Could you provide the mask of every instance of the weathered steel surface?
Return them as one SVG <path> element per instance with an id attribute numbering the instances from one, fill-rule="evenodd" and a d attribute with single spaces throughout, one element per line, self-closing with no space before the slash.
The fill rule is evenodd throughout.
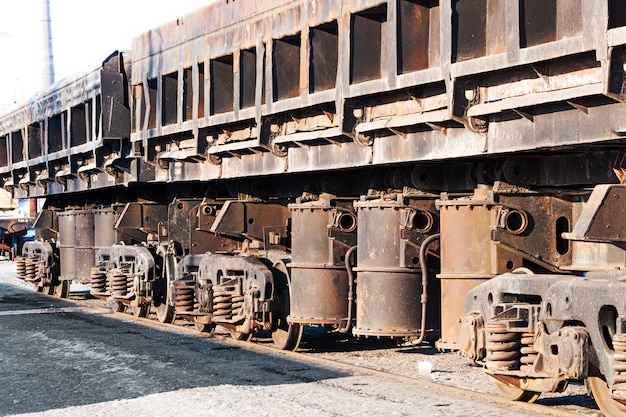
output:
<path id="1" fill-rule="evenodd" d="M 606 20 L 601 10 L 576 1 L 546 9 L 539 2 L 526 2 L 518 8 L 495 1 L 413 2 L 405 0 L 398 2 L 362 1 L 325 2 L 217 3 L 135 39 L 133 46 L 133 72 L 143 76 L 132 81 L 140 91 L 154 89 L 136 100 L 132 140 L 148 147 L 148 158 L 156 162 L 161 152 L 170 155 L 187 148 L 189 152 L 172 158 L 187 163 L 168 168 L 163 177 L 180 180 L 226 178 L 403 162 L 431 160 L 582 143 L 581 133 L 597 142 L 618 139 L 619 121 L 611 115 L 625 111 L 620 105 L 611 106 L 611 98 L 599 106 L 591 104 L 602 96 L 617 97 L 612 79 L 620 75 L 601 70 L 611 57 L 602 48 L 595 25 Z M 176 124 L 163 123 L 159 78 L 169 81 L 176 72 L 187 74 L 179 80 L 179 91 L 192 91 L 194 117 L 190 119 L 180 107 Z M 309 113 L 317 106 L 324 107 L 332 122 L 326 126 L 315 123 Z M 221 170 L 193 169 L 192 164 L 208 164 L 209 155 L 220 155 Z M 351 143 L 353 132 L 365 132 L 370 148 Z M 373 94 L 374 101 L 355 116 L 354 105 L 369 102 Z M 296 122 L 292 131 L 283 113 L 287 111 Z M 554 117 L 571 117 L 571 123 L 555 124 Z M 566 126 L 584 126 L 568 135 L 561 130 Z M 388 103 L 383 97 L 391 90 L 400 93 Z M 208 77 L 204 74 L 219 66 L 221 72 Z M 229 76 L 246 70 L 246 79 Z M 597 54 L 584 54 L 590 46 L 597 48 Z M 186 141 L 167 139 L 182 134 Z M 391 104 L 397 105 L 394 111 L 383 110 Z M 278 143 L 283 153 L 272 153 Z M 274 126 L 268 131 L 259 128 L 263 125 Z M 562 103 L 550 109 L 548 103 Z"/>
<path id="2" fill-rule="evenodd" d="M 626 240 L 626 231 L 622 222 L 616 222 L 615 219 L 622 217 L 624 210 L 622 202 L 626 197 L 624 185 L 607 185 L 609 184 L 596 187 L 589 199 L 588 203 L 582 213 L 580 219 L 572 231 L 566 238 L 574 240 L 615 243 L 623 247 Z"/>
<path id="3" fill-rule="evenodd" d="M 85 283 L 90 281 L 90 272 L 95 263 L 94 232 L 94 217 L 90 208 L 86 210 L 75 210 L 75 217 L 76 249 L 76 281 Z"/>
<path id="4" fill-rule="evenodd" d="M 0 176 L 15 196 L 24 197 L 83 191 L 154 178 L 154 166 L 158 180 L 190 181 L 325 170 L 405 162 L 429 161 L 548 147 L 581 146 L 586 143 L 619 140 L 626 109 L 620 103 L 623 57 L 618 6 L 598 7 L 579 1 L 542 3 L 535 1 L 506 5 L 498 1 L 410 1 L 346 0 L 334 2 L 318 1 L 293 1 L 217 2 L 136 38 L 130 54 L 114 54 L 99 68 L 61 82 L 0 119 L 0 163 Z M 133 148 L 124 143 L 130 133 Z M 135 158 L 144 157 L 152 169 Z"/>
<path id="5" fill-rule="evenodd" d="M 345 326 L 348 320 L 349 309 L 354 308 L 348 298 L 348 273 L 346 269 L 345 255 L 349 248 L 356 244 L 357 220 L 350 200 L 342 201 L 331 199 L 323 199 L 319 201 L 290 205 L 292 230 L 291 234 L 292 244 L 291 248 L 292 260 L 288 265 L 291 269 L 290 292 L 290 313 L 288 320 L 293 323 Z"/>
<path id="6" fill-rule="evenodd" d="M 90 270 L 94 265 L 95 260 L 94 237 L 94 221 L 91 209 L 70 209 L 57 214 L 59 229 L 59 237 L 58 244 L 61 268 L 60 274 L 62 279 L 78 280 L 80 282 L 89 282 L 90 278 Z"/>
<path id="7" fill-rule="evenodd" d="M 495 205 L 489 189 L 479 187 L 471 197 L 438 201 L 437 204 L 440 208 L 441 236 L 441 271 L 438 276 L 441 282 L 441 339 L 438 343 L 440 347 L 458 349 L 459 317 L 463 316 L 464 308 L 458 301 L 471 289 L 500 273 L 513 270 L 523 264 L 520 256 L 497 248 L 490 235 L 490 227 L 495 224 L 496 214 Z"/>
<path id="8" fill-rule="evenodd" d="M 97 207 L 92 209 L 93 219 L 93 244 L 96 251 L 100 248 L 112 245 L 122 240 L 120 234 L 113 228 L 121 211 L 122 207 L 118 205 L 108 207 Z"/>
<path id="9" fill-rule="evenodd" d="M 58 246 L 60 254 L 61 264 L 60 276 L 64 279 L 76 279 L 76 273 L 77 263 L 76 254 L 76 232 L 75 221 L 76 215 L 75 210 L 68 210 L 57 214 L 59 229 L 59 238 L 57 246 Z"/>
<path id="10" fill-rule="evenodd" d="M 499 370 L 493 374 L 509 377 L 514 384 L 528 384 L 525 388 L 539 391 L 552 389 L 541 388 L 542 379 L 546 384 L 550 380 L 578 379 L 586 376 L 587 368 L 581 365 L 580 358 L 588 355 L 587 351 L 577 352 L 574 348 L 579 337 L 568 341 L 568 335 L 572 332 L 581 332 L 581 327 L 570 325 L 556 332 L 565 322 L 572 320 L 584 327 L 592 344 L 600 354 L 594 361 L 611 386 L 614 378 L 613 367 L 615 363 L 612 355 L 605 354 L 608 348 L 606 343 L 612 336 L 605 333 L 608 329 L 620 334 L 623 330 L 623 320 L 615 317 L 607 305 L 621 305 L 619 298 L 624 291 L 621 273 L 591 273 L 585 278 L 570 276 L 511 274 L 502 275 L 469 292 L 467 298 L 467 311 L 493 311 L 502 313 L 497 317 L 499 322 L 506 323 L 507 329 L 512 332 L 529 332 L 537 337 L 535 353 L 545 357 L 533 362 L 529 370 L 516 368 Z M 542 294 L 541 298 L 514 301 L 513 295 Z M 520 320 L 511 315 L 512 307 L 527 311 L 531 314 L 522 315 Z M 572 375 L 578 365 L 581 374 Z"/>
<path id="11" fill-rule="evenodd" d="M 387 199 L 356 202 L 359 233 L 358 237 L 357 266 L 356 325 L 352 332 L 357 335 L 403 337 L 416 337 L 419 333 L 422 316 L 421 301 L 423 291 L 422 274 L 420 269 L 419 254 L 420 247 L 425 238 L 439 230 L 438 216 L 432 199 L 406 201 L 401 196 L 396 200 Z"/>
<path id="12" fill-rule="evenodd" d="M 0 117 L 0 163 L 0 176 L 6 189 L 12 191 L 16 197 L 35 197 L 107 187 L 124 184 L 138 177 L 138 172 L 130 166 L 128 139 L 130 135 L 130 125 L 128 79 L 131 64 L 125 62 L 122 54 L 116 52 L 106 59 L 102 65 L 90 71 L 66 78 L 31 98 L 27 103 Z"/>

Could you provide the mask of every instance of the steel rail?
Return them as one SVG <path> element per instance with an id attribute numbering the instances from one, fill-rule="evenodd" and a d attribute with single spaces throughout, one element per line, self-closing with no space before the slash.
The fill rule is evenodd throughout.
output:
<path id="1" fill-rule="evenodd" d="M 582 414 L 550 406 L 546 406 L 539 404 L 511 401 L 499 396 L 479 392 L 416 378 L 405 376 L 382 370 L 347 363 L 335 360 L 297 352 L 280 350 L 272 346 L 251 342 L 239 341 L 232 338 L 228 335 L 201 333 L 191 325 L 186 326 L 179 323 L 162 323 L 150 317 L 146 318 L 138 317 L 128 313 L 116 312 L 112 309 L 95 306 L 91 303 L 85 303 L 85 299 L 67 298 L 61 299 L 80 307 L 72 310 L 78 312 L 106 316 L 122 321 L 141 324 L 150 327 L 160 329 L 166 329 L 173 332 L 186 334 L 214 340 L 254 352 L 259 352 L 291 359 L 332 368 L 337 368 L 354 373 L 358 373 L 391 379 L 404 383 L 421 386 L 432 389 L 442 390 L 460 396 L 471 397 L 477 400 L 506 405 L 511 408 L 560 417 L 577 417 L 593 415 L 597 415 L 597 410 L 593 410 L 593 414 Z M 41 294 L 46 297 L 60 299 L 52 295 Z M 17 286 L 13 283 L 7 281 L 7 284 Z M 68 309 L 55 309 L 62 312 Z"/>
<path id="2" fill-rule="evenodd" d="M 137 317 L 127 313 L 118 313 L 111 310 L 110 314 L 113 318 L 128 322 L 135 322 L 155 328 L 167 329 L 173 331 L 197 336 L 217 341 L 255 352 L 259 352 L 324 366 L 332 368 L 339 368 L 354 373 L 358 373 L 392 379 L 400 382 L 446 391 L 453 394 L 473 398 L 477 400 L 506 405 L 514 412 L 513 408 L 559 417 L 576 417 L 587 416 L 590 414 L 582 414 L 554 407 L 531 403 L 511 401 L 499 396 L 438 383 L 431 381 L 400 375 L 390 372 L 347 363 L 335 360 L 298 352 L 280 350 L 272 346 L 251 342 L 239 341 L 232 338 L 228 335 L 200 333 L 192 326 L 184 326 L 176 323 L 170 324 L 160 322 L 151 318 L 145 318 Z M 101 309 L 93 314 L 104 314 Z M 593 410 L 595 416 L 597 410 Z M 80 305 L 80 301 L 75 302 Z"/>

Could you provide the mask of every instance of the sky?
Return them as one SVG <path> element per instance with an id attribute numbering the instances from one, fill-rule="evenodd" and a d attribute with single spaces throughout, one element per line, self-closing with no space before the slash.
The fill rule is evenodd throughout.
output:
<path id="1" fill-rule="evenodd" d="M 130 50 L 133 38 L 148 30 L 185 15 L 211 2 L 225 0 L 108 0 L 104 1 L 84 0 L 50 0 L 53 47 L 56 81 L 84 70 L 94 68 L 116 50 Z M 42 0 L 0 0 L 0 112 L 11 108 L 27 99 L 42 88 L 43 39 L 42 34 Z"/>

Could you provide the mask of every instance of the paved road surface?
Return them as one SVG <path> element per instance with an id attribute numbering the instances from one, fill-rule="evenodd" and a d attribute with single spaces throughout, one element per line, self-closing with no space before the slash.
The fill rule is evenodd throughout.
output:
<path id="1" fill-rule="evenodd" d="M 292 360 L 279 353 L 263 354 L 207 338 L 153 328 L 126 321 L 106 311 L 90 312 L 73 304 L 4 283 L 0 281 L 0 415 L 26 414 L 40 416 L 313 416 L 498 416 L 510 414 L 524 415 L 504 405 L 481 402 L 444 391 L 403 383 L 378 376 L 353 374 L 341 369 L 331 369 Z M 0 264 L 0 277 L 10 271 L 10 266 Z"/>

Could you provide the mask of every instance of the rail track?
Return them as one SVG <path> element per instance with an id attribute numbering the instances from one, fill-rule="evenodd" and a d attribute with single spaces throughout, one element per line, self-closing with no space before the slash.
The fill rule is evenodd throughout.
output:
<path id="1" fill-rule="evenodd" d="M 585 398 L 585 388 L 581 386 L 570 387 L 564 394 L 548 394 L 538 403 L 513 402 L 495 393 L 496 389 L 479 367 L 468 367 L 466 361 L 451 352 L 436 352 L 427 346 L 419 347 L 408 347 L 396 346 L 388 339 L 352 339 L 345 336 L 341 338 L 331 335 L 319 337 L 321 333 L 305 335 L 300 351 L 285 351 L 275 347 L 269 334 L 262 333 L 248 342 L 233 339 L 228 332 L 202 333 L 193 324 L 180 319 L 171 324 L 158 321 L 154 312 L 145 318 L 117 311 L 111 303 L 92 298 L 88 293 L 72 291 L 65 300 L 85 312 L 104 315 L 140 325 L 207 338 L 235 347 L 271 355 L 276 355 L 310 364 L 343 370 L 351 373 L 370 375 L 397 382 L 419 386 L 469 398 L 475 401 L 507 405 L 513 414 L 538 413 L 551 416 L 573 417 L 602 415 L 591 398 Z M 428 362 L 435 369 L 421 374 L 418 368 L 419 362 Z M 23 287 L 31 287 L 12 277 L 2 277 L 5 282 Z M 50 309 L 50 312 L 65 311 L 73 308 Z M 53 295 L 41 294 L 46 297 L 57 298 Z"/>
<path id="2" fill-rule="evenodd" d="M 348 351 L 330 352 L 319 345 L 319 341 L 314 347 L 304 347 L 302 351 L 283 351 L 274 347 L 269 336 L 257 338 L 253 338 L 251 342 L 244 342 L 233 339 L 227 333 L 209 335 L 197 332 L 192 325 L 165 324 L 149 318 L 139 318 L 120 313 L 114 313 L 118 317 L 129 318 L 143 324 L 192 333 L 254 351 L 278 355 L 283 355 L 288 358 L 323 366 L 340 369 L 354 373 L 369 374 L 398 381 L 403 383 L 432 388 L 448 393 L 459 394 L 477 401 L 504 404 L 510 407 L 513 415 L 517 411 L 537 412 L 552 416 L 572 417 L 589 416 L 598 416 L 602 414 L 595 407 L 590 398 L 586 405 L 565 402 L 559 405 L 551 405 L 556 397 L 552 396 L 546 405 L 542 404 L 521 402 L 513 402 L 495 394 L 489 393 L 492 384 L 482 377 L 482 370 L 477 368 L 472 371 L 473 377 L 482 380 L 484 384 L 473 390 L 447 384 L 427 378 L 432 374 L 412 376 L 400 374 L 399 364 L 396 360 L 393 367 L 385 370 L 386 366 L 362 365 L 350 363 L 351 359 L 357 358 L 362 351 L 358 350 L 358 342 L 352 345 Z M 393 350 L 395 349 L 383 341 L 372 349 L 372 343 L 361 343 L 362 347 L 371 353 L 378 354 L 384 349 Z M 416 353 L 418 362 L 424 360 L 429 355 Z M 398 352 L 388 352 L 395 356 L 403 355 L 402 350 Z M 440 369 L 444 373 L 452 372 L 451 369 Z M 439 353 L 449 356 L 457 353 Z M 329 344 L 324 347 L 334 350 Z M 334 341 L 340 344 L 345 341 Z M 357 360 L 361 362 L 369 362 L 365 360 Z"/>

